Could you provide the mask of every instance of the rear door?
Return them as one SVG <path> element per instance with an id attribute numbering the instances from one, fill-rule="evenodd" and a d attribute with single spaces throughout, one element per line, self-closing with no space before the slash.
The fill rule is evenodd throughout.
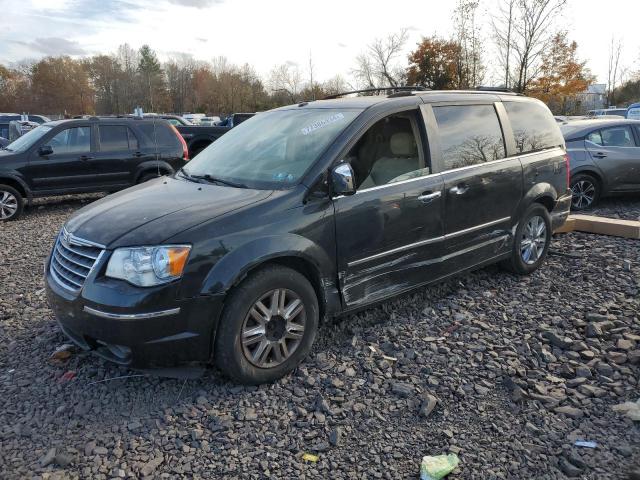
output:
<path id="1" fill-rule="evenodd" d="M 382 118 L 371 125 L 350 150 L 345 160 L 351 164 L 356 176 L 356 194 L 334 198 L 339 280 L 346 307 L 351 308 L 379 300 L 442 276 L 440 258 L 442 254 L 443 231 L 442 208 L 442 176 L 432 172 L 423 132 L 423 126 L 418 107 Z"/>
<path id="2" fill-rule="evenodd" d="M 507 248 L 512 222 L 512 216 L 522 196 L 522 167 L 518 158 L 506 158 L 505 142 L 497 110 L 502 105 L 489 100 L 485 103 L 459 104 L 438 104 L 430 106 L 434 120 L 434 137 L 438 139 L 439 153 L 436 157 L 436 169 L 442 173 L 444 185 L 444 207 L 446 267 L 447 273 L 453 273 L 497 256 Z"/>
<path id="3" fill-rule="evenodd" d="M 607 183 L 611 191 L 632 191 L 640 188 L 640 149 L 638 145 L 631 125 L 618 125 L 601 129 L 590 133 L 585 140 L 585 146 L 593 160 L 605 175 Z"/>
<path id="4" fill-rule="evenodd" d="M 91 161 L 95 176 L 95 184 L 103 186 L 121 186 L 131 184 L 132 171 L 129 164 L 137 158 L 138 146 L 137 138 L 126 124 L 98 124 L 98 150 Z"/>
<path id="5" fill-rule="evenodd" d="M 92 125 L 88 124 L 78 124 L 51 132 L 43 138 L 30 154 L 26 175 L 32 182 L 31 188 L 37 193 L 86 190 L 92 184 L 94 175 L 90 162 L 95 150 Z M 40 155 L 38 149 L 42 146 L 50 146 L 53 152 L 47 155 Z"/>

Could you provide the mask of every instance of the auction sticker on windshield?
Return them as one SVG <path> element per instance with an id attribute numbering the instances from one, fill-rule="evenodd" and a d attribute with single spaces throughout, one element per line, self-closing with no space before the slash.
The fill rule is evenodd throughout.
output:
<path id="1" fill-rule="evenodd" d="M 307 135 L 311 133 L 316 130 L 323 128 L 328 125 L 336 122 L 344 120 L 344 116 L 343 113 L 336 113 L 328 117 L 317 121 L 316 121 L 309 125 L 301 129 L 302 135 Z"/>

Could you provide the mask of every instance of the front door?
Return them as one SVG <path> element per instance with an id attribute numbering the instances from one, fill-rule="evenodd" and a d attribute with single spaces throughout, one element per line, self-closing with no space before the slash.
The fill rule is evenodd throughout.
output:
<path id="1" fill-rule="evenodd" d="M 32 190 L 39 193 L 52 192 L 60 193 L 66 191 L 72 192 L 84 189 L 93 181 L 94 172 L 90 163 L 94 149 L 92 145 L 92 126 L 87 124 L 68 127 L 48 135 L 39 143 L 38 147 L 46 146 L 51 147 L 52 153 L 43 155 L 39 152 L 39 148 L 35 148 L 30 154 L 27 168 Z"/>
<path id="2" fill-rule="evenodd" d="M 443 197 L 443 181 L 440 175 L 432 174 L 422 135 L 422 123 L 417 109 L 388 116 L 372 125 L 350 151 L 346 159 L 355 171 L 357 191 L 355 195 L 334 198 L 338 266 L 340 285 L 346 307 L 352 308 L 388 297 L 415 286 L 440 277 L 443 233 L 442 205 Z"/>
<path id="3" fill-rule="evenodd" d="M 491 104 L 474 104 L 470 105 L 442 105 L 433 107 L 440 152 L 437 159 L 437 169 L 442 173 L 444 185 L 444 213 L 447 263 L 446 268 L 448 273 L 454 273 L 492 258 L 503 252 L 508 247 L 513 213 L 522 196 L 522 167 L 519 158 L 507 159 L 503 134 L 495 106 Z"/>
<path id="4" fill-rule="evenodd" d="M 593 160 L 605 175 L 612 191 L 632 191 L 640 189 L 640 147 L 637 146 L 631 126 L 627 125 L 619 125 L 598 130 L 589 134 L 585 141 L 585 145 Z"/>

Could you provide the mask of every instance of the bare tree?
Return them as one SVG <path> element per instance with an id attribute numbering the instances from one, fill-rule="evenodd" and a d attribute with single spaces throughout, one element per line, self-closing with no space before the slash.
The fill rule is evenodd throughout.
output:
<path id="1" fill-rule="evenodd" d="M 614 36 L 612 36 L 609 50 L 607 90 L 607 101 L 609 105 L 615 105 L 615 89 L 619 79 L 622 84 L 622 79 L 620 78 L 619 67 L 619 62 L 622 50 L 622 43 L 620 39 L 616 40 Z"/>
<path id="2" fill-rule="evenodd" d="M 510 61 L 512 54 L 513 28 L 515 12 L 516 0 L 507 0 L 499 5 L 497 14 L 492 17 L 491 23 L 494 38 L 500 59 L 501 65 L 503 67 L 504 83 L 505 88 L 509 88 L 510 84 Z"/>
<path id="3" fill-rule="evenodd" d="M 519 92 L 524 92 L 532 78 L 536 76 L 542 55 L 547 49 L 555 33 L 553 27 L 557 16 L 562 10 L 566 4 L 566 0 L 519 0 L 518 7 L 520 20 L 514 24 L 514 40 L 513 47 L 516 62 L 515 89 Z"/>
<path id="4" fill-rule="evenodd" d="M 352 73 L 359 83 L 367 87 L 372 88 L 387 86 L 395 87 L 401 85 L 404 80 L 404 69 L 397 65 L 395 61 L 402 51 L 408 36 L 407 29 L 402 29 L 397 33 L 391 34 L 384 38 L 376 38 L 372 43 L 368 45 L 366 51 L 356 57 L 356 66 L 353 70 Z"/>
<path id="5" fill-rule="evenodd" d="M 501 0 L 499 12 L 494 21 L 494 37 L 504 65 L 506 83 L 512 88 L 519 92 L 524 92 L 532 79 L 537 75 L 544 53 L 549 47 L 556 32 L 554 28 L 558 16 L 566 5 L 567 0 Z"/>
<path id="6" fill-rule="evenodd" d="M 477 20 L 477 10 L 479 6 L 479 0 L 458 0 L 455 12 L 456 41 L 460 46 L 460 63 L 459 70 L 461 73 L 461 78 L 465 79 L 464 83 L 461 87 L 466 88 L 480 85 L 484 79 L 485 69 L 482 59 L 483 50 L 481 40 L 481 32 L 479 24 Z"/>
<path id="7" fill-rule="evenodd" d="M 298 101 L 300 92 L 303 86 L 303 77 L 297 65 L 286 63 L 274 67 L 271 71 L 267 83 L 272 92 L 284 94 L 288 97 L 288 103 L 294 103 Z"/>

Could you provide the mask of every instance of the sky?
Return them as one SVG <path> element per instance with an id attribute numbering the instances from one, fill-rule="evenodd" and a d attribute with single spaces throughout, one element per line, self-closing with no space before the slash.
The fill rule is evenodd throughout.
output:
<path id="1" fill-rule="evenodd" d="M 0 64 L 11 64 L 24 59 L 38 59 L 44 56 L 66 54 L 74 57 L 113 52 L 125 41 L 135 48 L 147 43 L 157 52 L 161 60 L 166 60 L 179 53 L 187 53 L 202 61 L 222 55 L 235 64 L 249 63 L 265 78 L 274 65 L 286 63 L 297 66 L 307 75 L 310 55 L 314 66 L 314 80 L 322 81 L 339 74 L 348 79 L 356 57 L 374 39 L 407 28 L 410 36 L 403 53 L 408 54 L 423 36 L 439 35 L 448 38 L 453 32 L 452 13 L 456 0 L 324 0 L 320 2 L 293 0 L 0 0 L 2 23 L 0 27 Z M 568 0 L 567 7 L 558 22 L 559 27 L 568 30 L 570 39 L 577 41 L 579 56 L 584 59 L 601 84 L 607 80 L 609 46 L 613 35 L 624 42 L 621 63 L 633 71 L 640 71 L 640 40 L 637 23 L 640 13 L 640 2 L 636 0 Z M 480 13 L 486 45 L 485 62 L 495 66 L 491 43 L 490 18 L 499 0 L 480 0 Z M 490 73 L 484 84 L 498 78 Z"/>

